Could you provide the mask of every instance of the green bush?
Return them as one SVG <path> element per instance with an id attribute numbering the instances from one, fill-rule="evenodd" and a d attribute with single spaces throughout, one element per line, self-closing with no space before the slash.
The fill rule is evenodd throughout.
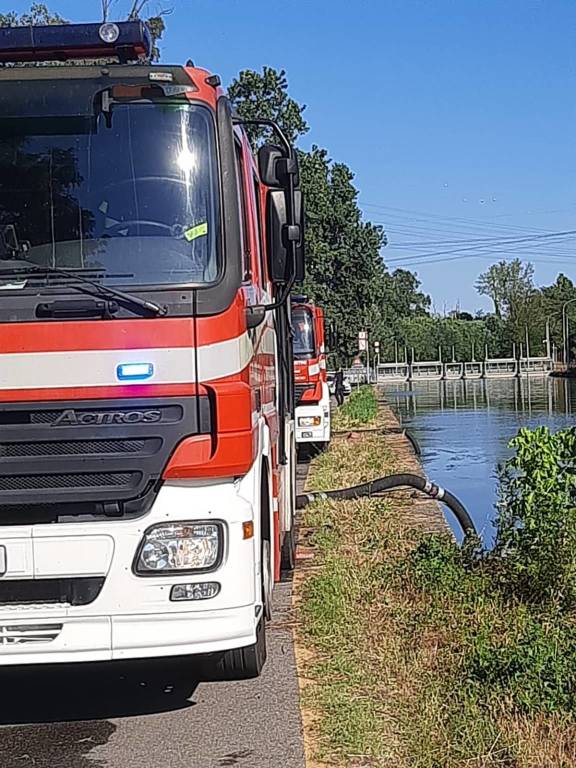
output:
<path id="1" fill-rule="evenodd" d="M 503 701 L 511 702 L 519 710 L 525 712 L 563 712 L 576 713 L 576 628 L 561 615 L 543 615 L 522 604 L 501 604 L 508 613 L 505 622 L 492 622 L 484 626 L 471 637 L 467 652 L 466 672 L 469 680 L 477 684 L 484 700 L 497 696 Z"/>
<path id="2" fill-rule="evenodd" d="M 491 557 L 502 575 L 503 585 L 515 594 L 532 601 L 548 602 L 568 608 L 576 605 L 576 429 L 570 428 L 554 433 L 542 426 L 534 430 L 522 429 L 511 443 L 516 455 L 508 461 L 500 472 L 496 544 Z"/>

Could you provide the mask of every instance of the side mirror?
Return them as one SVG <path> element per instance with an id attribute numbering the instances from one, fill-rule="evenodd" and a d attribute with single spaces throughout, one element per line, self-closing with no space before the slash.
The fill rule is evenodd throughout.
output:
<path id="1" fill-rule="evenodd" d="M 286 157 L 281 148 L 275 145 L 266 144 L 261 147 L 258 152 L 258 160 L 259 174 L 262 181 L 265 185 L 273 189 L 286 189 L 288 184 L 288 175 L 292 174 L 294 178 L 294 187 L 298 188 L 300 184 L 298 160 L 296 154 L 292 151 L 291 157 Z"/>
<path id="2" fill-rule="evenodd" d="M 297 281 L 304 281 L 304 236 L 303 203 L 302 192 L 295 190 L 295 209 L 294 213 L 295 223 L 291 225 L 288 224 L 286 204 L 286 196 L 283 190 L 269 190 L 267 208 L 268 256 L 268 269 L 271 280 L 276 283 L 288 283 L 293 277 Z M 295 243 L 296 262 L 292 264 L 292 243 Z"/>
<path id="3" fill-rule="evenodd" d="M 266 186 L 273 188 L 281 188 L 282 186 L 277 174 L 277 161 L 283 157 L 282 150 L 277 146 L 265 144 L 258 150 L 258 160 L 259 174 L 262 181 Z"/>

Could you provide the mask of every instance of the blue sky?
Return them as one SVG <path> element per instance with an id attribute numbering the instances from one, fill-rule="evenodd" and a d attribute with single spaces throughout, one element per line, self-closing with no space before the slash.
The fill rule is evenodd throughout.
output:
<path id="1" fill-rule="evenodd" d="M 576 230 L 576 4 L 571 0 L 359 0 L 355 2 L 314 0 L 166 0 L 163 6 L 174 6 L 162 48 L 164 62 L 179 63 L 189 59 L 220 74 L 226 83 L 242 68 L 284 67 L 288 74 L 292 96 L 307 106 L 306 117 L 312 129 L 303 143 L 327 147 L 333 159 L 345 162 L 354 170 L 365 217 L 385 225 L 391 243 L 382 253 L 389 266 L 409 265 L 419 273 L 424 289 L 432 295 L 436 310 L 489 308 L 489 303 L 474 292 L 474 278 L 494 260 L 519 255 L 535 263 L 537 283 L 549 283 L 562 270 L 576 281 L 576 236 L 568 235 L 515 243 L 505 240 Z M 71 20 L 99 20 L 100 0 L 49 0 L 49 6 Z M 5 9 L 26 10 L 30 2 L 4 2 Z M 128 7 L 128 0 L 117 0 L 116 15 Z"/>

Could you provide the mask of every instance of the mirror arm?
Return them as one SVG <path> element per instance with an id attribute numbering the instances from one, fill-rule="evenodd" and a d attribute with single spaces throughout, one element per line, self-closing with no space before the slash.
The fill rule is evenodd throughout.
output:
<path id="1" fill-rule="evenodd" d="M 284 287 L 280 296 L 277 300 L 269 304 L 261 305 L 253 305 L 246 308 L 246 322 L 249 329 L 257 327 L 264 321 L 266 312 L 278 309 L 285 305 L 295 282 L 295 278 L 293 275 Z"/>
<path id="2" fill-rule="evenodd" d="M 246 313 L 247 324 L 250 329 L 262 324 L 266 312 L 278 309 L 285 304 L 295 283 L 296 275 L 296 241 L 289 240 L 293 269 L 292 273 L 282 292 L 277 300 L 267 305 L 257 305 L 247 308 Z M 262 118 L 258 119 L 244 119 L 237 116 L 233 118 L 233 124 L 246 126 L 250 125 L 270 127 L 281 141 L 288 160 L 292 157 L 293 149 L 281 128 L 274 120 Z M 293 225 L 295 216 L 294 201 L 295 186 L 293 173 L 289 172 L 288 177 L 288 182 L 286 190 L 287 216 L 287 226 Z"/>
<path id="3" fill-rule="evenodd" d="M 256 119 L 246 119 L 236 116 L 232 118 L 233 124 L 246 126 L 249 125 L 270 127 L 281 141 L 287 157 L 291 156 L 292 148 L 280 126 L 273 120 L 264 118 Z"/>

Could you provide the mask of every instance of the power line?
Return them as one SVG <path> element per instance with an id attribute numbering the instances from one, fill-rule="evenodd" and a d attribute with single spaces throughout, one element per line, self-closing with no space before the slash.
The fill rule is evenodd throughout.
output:
<path id="1" fill-rule="evenodd" d="M 460 258 L 468 256 L 478 256 L 484 254 L 490 255 L 495 254 L 511 255 L 521 253 L 522 256 L 531 255 L 543 257 L 549 260 L 574 261 L 576 256 L 576 251 L 572 250 L 567 251 L 560 249 L 554 249 L 553 246 L 559 242 L 564 242 L 564 239 L 561 240 L 538 244 L 539 248 L 535 249 L 534 244 L 531 242 L 514 245 L 503 245 L 483 246 L 482 248 L 468 249 L 463 252 Z M 384 255 L 386 263 L 393 264 L 402 264 L 409 265 L 412 263 L 425 263 L 431 258 L 435 259 L 442 252 L 436 252 L 432 254 L 427 254 L 425 259 L 423 254 L 417 254 L 410 256 L 390 256 Z"/>
<path id="2" fill-rule="evenodd" d="M 549 231 L 541 228 L 536 229 L 517 225 L 496 224 L 490 220 L 451 216 L 445 216 L 440 214 L 428 213 L 412 209 L 406 209 L 365 202 L 360 206 L 371 207 L 384 211 L 386 216 L 392 217 L 393 216 L 404 218 L 408 218 L 415 221 L 431 221 L 437 224 L 443 221 L 455 223 L 454 226 L 471 225 L 477 228 L 490 228 L 495 229 L 538 232 L 545 233 Z"/>
<path id="3" fill-rule="evenodd" d="M 494 239 L 488 244 L 474 245 L 431 252 L 410 257 L 406 257 L 403 261 L 420 260 L 424 260 L 428 257 L 434 257 L 478 250 L 486 250 L 490 245 L 495 246 L 506 246 L 518 244 L 525 242 L 532 243 L 540 242 L 546 240 L 553 240 L 562 237 L 572 236 L 576 235 L 576 230 L 568 230 L 554 233 L 527 236 L 520 238 L 508 238 Z"/>

